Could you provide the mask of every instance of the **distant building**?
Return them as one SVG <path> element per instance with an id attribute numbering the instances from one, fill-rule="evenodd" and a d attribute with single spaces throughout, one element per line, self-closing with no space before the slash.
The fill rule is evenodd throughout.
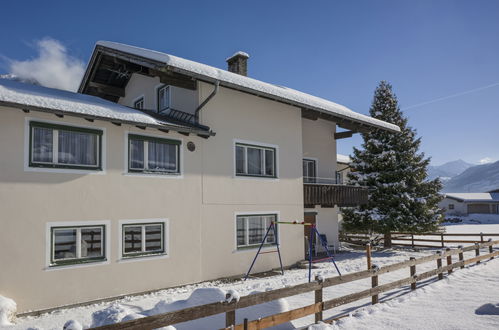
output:
<path id="1" fill-rule="evenodd" d="M 348 174 L 350 171 L 350 164 L 351 160 L 349 156 L 338 154 L 337 155 L 337 163 L 336 180 L 338 184 L 343 184 L 348 182 Z"/>
<path id="2" fill-rule="evenodd" d="M 499 214 L 499 190 L 486 193 L 447 193 L 440 204 L 440 207 L 445 209 L 446 215 L 457 215 L 480 214 Z"/>

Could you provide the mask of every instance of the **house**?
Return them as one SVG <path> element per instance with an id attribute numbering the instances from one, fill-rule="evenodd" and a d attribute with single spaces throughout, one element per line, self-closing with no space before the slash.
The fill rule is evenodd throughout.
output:
<path id="1" fill-rule="evenodd" d="M 397 126 L 356 113 L 341 105 L 287 88 L 262 82 L 246 76 L 248 55 L 240 51 L 228 59 L 228 71 L 162 53 L 111 42 L 97 42 L 78 92 L 73 93 L 0 79 L 0 199 L 2 203 L 0 241 L 0 294 L 17 300 L 19 312 L 43 309 L 121 295 L 136 293 L 246 273 L 271 221 L 313 221 L 333 244 L 337 243 L 337 207 L 364 203 L 368 193 L 362 188 L 303 179 L 304 164 L 315 159 L 314 170 L 306 175 L 333 179 L 337 170 L 336 141 L 346 135 L 336 132 L 336 127 L 348 128 L 348 133 L 377 129 L 398 132 Z M 304 258 L 304 226 L 277 224 L 277 236 L 268 235 L 264 249 L 270 253 L 279 242 L 284 266 L 291 265 Z M 269 270 L 279 265 L 276 254 L 266 253 L 257 260 L 255 271 Z"/>
<path id="2" fill-rule="evenodd" d="M 349 156 L 344 155 L 340 154 L 337 154 L 337 163 L 336 180 L 338 184 L 341 184 L 348 183 L 349 179 L 348 180 L 348 175 L 351 171 L 350 164 L 351 160 Z"/>
<path id="3" fill-rule="evenodd" d="M 454 215 L 459 216 L 471 214 L 499 214 L 499 192 L 489 192 L 487 193 L 448 193 L 444 194 L 444 198 L 439 206 L 445 210 L 446 215 Z"/>

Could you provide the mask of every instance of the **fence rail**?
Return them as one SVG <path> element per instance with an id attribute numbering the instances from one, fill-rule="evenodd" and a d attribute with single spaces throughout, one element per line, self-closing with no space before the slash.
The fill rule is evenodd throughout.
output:
<path id="1" fill-rule="evenodd" d="M 441 232 L 425 233 L 391 232 L 391 245 L 417 247 L 434 247 L 432 248 L 446 247 L 446 243 L 460 243 L 467 244 L 482 243 L 486 241 L 488 238 L 499 237 L 499 233 L 465 233 L 461 234 L 457 233 L 441 233 Z M 342 233 L 339 240 L 349 243 L 361 245 L 374 241 L 381 243 L 385 241 L 384 235 L 355 234 L 350 233 Z M 455 237 L 476 237 L 476 239 L 446 239 L 446 237 L 452 238 Z M 434 243 L 437 245 L 425 244 L 419 244 L 419 242 Z M 433 238 L 430 236 L 438 236 L 438 239 Z"/>
<path id="2" fill-rule="evenodd" d="M 315 314 L 315 322 L 322 321 L 322 312 L 330 309 L 366 298 L 373 297 L 373 303 L 377 303 L 379 294 L 407 285 L 411 285 L 411 290 L 416 290 L 418 282 L 437 275 L 437 279 L 442 279 L 445 272 L 449 274 L 456 268 L 462 268 L 466 265 L 476 263 L 499 256 L 499 250 L 493 251 L 493 245 L 499 244 L 499 240 L 480 243 L 462 248 L 452 249 L 448 248 L 444 251 L 438 251 L 439 253 L 386 266 L 324 279 L 316 278 L 315 282 L 307 283 L 241 297 L 238 302 L 217 302 L 176 311 L 146 317 L 138 319 L 99 327 L 94 329 L 106 330 L 115 329 L 152 329 L 184 322 L 219 314 L 226 313 L 226 329 L 260 329 L 277 325 L 310 315 Z M 241 324 L 235 324 L 237 310 L 243 308 L 260 304 L 304 293 L 315 293 L 315 303 L 288 311 L 254 320 L 246 320 Z M 372 280 L 372 288 L 328 300 L 323 301 L 323 289 L 329 287 L 363 279 L 371 277 L 377 281 Z M 410 276 L 387 284 L 379 285 L 377 279 L 380 275 L 409 267 Z M 415 271 L 417 265 L 429 262 L 436 260 L 436 268 L 419 274 Z M 464 252 L 470 252 L 475 250 L 475 257 L 464 259 Z M 489 253 L 480 256 L 480 249 L 487 248 Z M 458 261 L 453 263 L 451 258 L 458 254 Z M 448 265 L 441 266 L 444 259 Z"/>

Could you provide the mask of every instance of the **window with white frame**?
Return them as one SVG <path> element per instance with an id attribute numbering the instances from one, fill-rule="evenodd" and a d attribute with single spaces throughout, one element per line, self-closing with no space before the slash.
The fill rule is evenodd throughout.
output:
<path id="1" fill-rule="evenodd" d="M 275 178 L 277 176 L 276 171 L 276 148 L 238 143 L 236 143 L 235 149 L 236 173 L 237 176 L 251 176 Z"/>
<path id="2" fill-rule="evenodd" d="M 141 110 L 144 109 L 144 98 L 142 97 L 138 99 L 134 102 L 133 108 Z"/>
<path id="3" fill-rule="evenodd" d="M 160 222 L 156 223 L 149 223 L 125 224 L 122 228 L 122 257 L 130 257 L 154 255 L 162 254 L 166 253 L 165 246 L 165 226 L 164 222 Z"/>
<path id="4" fill-rule="evenodd" d="M 262 215 L 238 215 L 236 221 L 236 232 L 237 248 L 241 249 L 253 247 L 260 245 L 272 221 L 277 221 L 277 214 L 264 214 Z M 272 229 L 270 230 L 264 244 L 269 245 L 276 244 L 277 240 Z M 277 231 L 277 225 L 276 228 L 276 233 Z"/>
<path id="5" fill-rule="evenodd" d="M 170 86 L 166 85 L 161 87 L 158 90 L 157 102 L 158 108 L 158 112 L 162 112 L 170 108 L 171 106 L 170 102 L 171 100 L 171 90 Z"/>
<path id="6" fill-rule="evenodd" d="M 128 151 L 128 171 L 131 172 L 153 173 L 164 174 L 180 174 L 180 150 L 181 142 L 177 140 L 130 134 L 128 136 L 129 143 Z"/>
<path id="7" fill-rule="evenodd" d="M 315 183 L 316 181 L 316 161 L 312 159 L 303 159 L 303 179 L 304 183 Z"/>
<path id="8" fill-rule="evenodd" d="M 97 170 L 102 170 L 101 157 L 102 131 L 93 129 L 37 122 L 31 121 L 30 126 L 29 167 L 67 168 Z"/>
<path id="9" fill-rule="evenodd" d="M 60 227 L 51 227 L 51 266 L 74 264 L 94 262 L 105 260 L 105 225 L 98 225 L 96 226 L 82 226 Z"/>

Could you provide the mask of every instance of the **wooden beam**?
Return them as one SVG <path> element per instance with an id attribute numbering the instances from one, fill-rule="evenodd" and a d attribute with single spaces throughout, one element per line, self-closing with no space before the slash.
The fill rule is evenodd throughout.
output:
<path id="1" fill-rule="evenodd" d="M 119 97 L 124 97 L 125 95 L 125 89 L 104 84 L 90 81 L 88 85 L 91 87 L 97 88 L 97 90 L 101 93 Z"/>
<path id="2" fill-rule="evenodd" d="M 345 132 L 340 132 L 334 133 L 334 138 L 337 140 L 347 138 L 354 136 L 352 135 L 358 132 L 350 131 L 343 131 Z"/>
<path id="3" fill-rule="evenodd" d="M 197 86 L 196 82 L 193 78 L 177 73 L 171 71 L 166 68 L 162 68 L 158 70 L 150 70 L 150 74 L 154 75 L 159 77 L 161 83 L 175 86 L 183 88 L 192 90 L 196 90 Z"/>
<path id="4" fill-rule="evenodd" d="M 303 108 L 301 110 L 301 114 L 303 118 L 309 119 L 312 120 L 318 120 L 320 113 L 316 111 L 311 110 Z"/>

